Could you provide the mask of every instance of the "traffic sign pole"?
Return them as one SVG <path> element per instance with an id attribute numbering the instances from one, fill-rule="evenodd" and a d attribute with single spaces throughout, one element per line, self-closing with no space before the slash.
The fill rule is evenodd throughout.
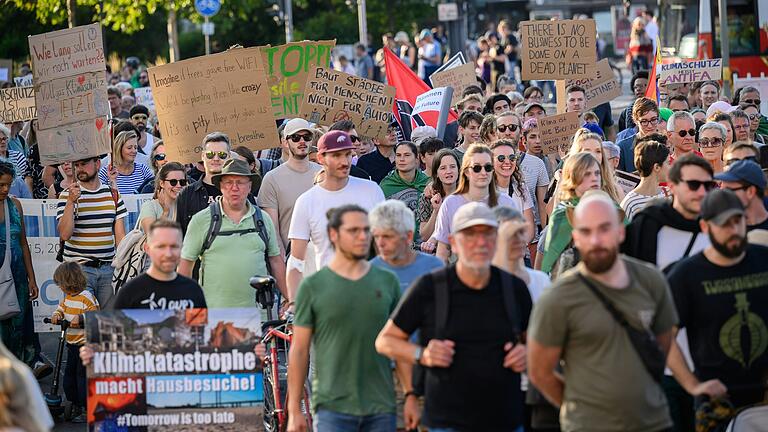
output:
<path id="1" fill-rule="evenodd" d="M 207 31 L 204 31 L 205 45 L 205 53 L 206 55 L 210 55 L 210 37 Z M 209 25 L 209 20 L 207 16 L 205 16 L 204 19 L 204 25 L 207 29 L 208 23 Z"/>

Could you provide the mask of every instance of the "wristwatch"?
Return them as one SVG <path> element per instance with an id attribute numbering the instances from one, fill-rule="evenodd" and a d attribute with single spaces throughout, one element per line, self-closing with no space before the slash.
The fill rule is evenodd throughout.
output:
<path id="1" fill-rule="evenodd" d="M 417 346 L 416 351 L 415 349 L 414 356 L 415 362 L 416 364 L 420 364 L 420 362 L 423 352 L 423 347 L 421 346 Z"/>

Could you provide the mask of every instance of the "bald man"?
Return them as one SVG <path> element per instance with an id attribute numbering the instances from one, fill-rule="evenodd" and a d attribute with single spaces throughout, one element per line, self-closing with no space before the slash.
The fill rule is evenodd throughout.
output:
<path id="1" fill-rule="evenodd" d="M 663 431 L 673 426 L 661 385 L 664 363 L 677 317 L 668 286 L 662 273 L 648 264 L 619 254 L 619 247 L 624 237 L 624 227 L 615 203 L 603 191 L 589 191 L 568 218 L 572 221 L 574 246 L 579 250 L 582 261 L 572 270 L 564 274 L 545 292 L 534 306 L 528 336 L 528 370 L 531 381 L 555 407 L 561 407 L 561 426 L 563 431 L 594 430 L 597 418 L 603 431 Z M 655 335 L 650 350 L 657 360 L 655 367 L 647 367 L 641 359 L 627 332 L 608 309 L 607 302 L 638 332 Z M 562 376 L 554 371 L 561 359 L 566 360 Z"/>

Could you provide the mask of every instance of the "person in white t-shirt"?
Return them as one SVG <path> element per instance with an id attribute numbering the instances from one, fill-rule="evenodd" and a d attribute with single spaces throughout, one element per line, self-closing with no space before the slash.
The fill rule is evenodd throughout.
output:
<path id="1" fill-rule="evenodd" d="M 290 243 L 290 255 L 288 259 L 288 271 L 287 282 L 290 301 L 294 300 L 299 284 L 303 278 L 307 244 L 311 240 L 316 249 L 314 260 L 318 269 L 325 266 L 333 258 L 334 251 L 327 234 L 327 219 L 326 214 L 330 209 L 347 204 L 356 204 L 369 211 L 377 204 L 385 200 L 381 188 L 374 182 L 349 176 L 354 146 L 348 133 L 341 131 L 330 131 L 321 137 L 318 143 L 318 161 L 323 166 L 324 174 L 323 180 L 301 195 L 294 205 L 288 236 Z"/>

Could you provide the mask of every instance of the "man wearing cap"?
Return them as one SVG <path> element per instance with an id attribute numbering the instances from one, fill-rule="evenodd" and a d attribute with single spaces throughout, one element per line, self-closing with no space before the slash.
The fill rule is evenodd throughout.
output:
<path id="1" fill-rule="evenodd" d="M 732 190 L 719 189 L 711 192 L 703 199 L 700 223 L 702 232 L 709 237 L 711 245 L 675 266 L 668 277 L 680 320 L 680 328 L 686 328 L 695 370 L 694 374 L 673 347 L 668 360 L 669 366 L 682 386 L 693 395 L 706 394 L 712 397 L 726 396 L 736 409 L 763 401 L 768 370 L 768 275 L 765 264 L 768 260 L 768 248 L 747 243 L 747 232 L 745 212 L 740 199 Z"/>
<path id="2" fill-rule="evenodd" d="M 376 350 L 388 357 L 420 366 L 421 372 L 413 374 L 424 378 L 414 393 L 407 393 L 406 399 L 424 396 L 424 424 L 432 431 L 523 431 L 523 395 L 520 389 L 520 373 L 526 369 L 525 333 L 532 304 L 530 295 L 523 281 L 491 264 L 495 251 L 498 224 L 492 210 L 485 203 L 471 202 L 461 207 L 454 215 L 450 237 L 451 248 L 459 258 L 456 264 L 422 276 L 410 287 L 376 340 Z M 418 345 L 409 341 L 409 336 L 419 330 Z"/>
<path id="3" fill-rule="evenodd" d="M 430 85 L 429 76 L 439 68 L 441 61 L 442 54 L 440 45 L 434 41 L 433 36 L 430 30 L 425 28 L 420 33 L 420 37 L 418 51 L 418 74 L 420 78 Z"/>
<path id="4" fill-rule="evenodd" d="M 763 202 L 763 198 L 766 187 L 766 179 L 759 165 L 753 161 L 749 160 L 740 160 L 729 165 L 726 171 L 719 174 L 715 175 L 715 179 L 721 181 L 721 188 L 728 189 L 734 192 L 741 202 L 745 209 L 745 214 L 747 226 L 747 231 L 758 230 L 768 230 L 768 213 Z"/>
<path id="5" fill-rule="evenodd" d="M 252 174 L 246 161 L 231 159 L 225 163 L 222 172 L 212 175 L 212 183 L 221 190 L 221 196 L 205 209 L 192 216 L 184 240 L 178 273 L 190 278 L 196 260 L 201 260 L 199 282 L 203 288 L 208 308 L 251 307 L 256 306 L 254 291 L 248 280 L 254 275 L 268 275 L 271 266 L 271 275 L 275 277 L 279 289 L 285 296 L 285 265 L 281 257 L 276 234 L 271 218 L 263 211 L 248 201 L 251 190 L 257 189 L 261 179 L 257 174 Z M 218 234 L 208 248 L 203 249 L 213 220 L 213 205 L 217 207 L 221 222 Z M 259 219 L 263 221 L 263 227 L 267 237 L 267 245 L 258 232 Z"/>
<path id="6" fill-rule="evenodd" d="M 313 259 L 318 270 L 328 264 L 334 253 L 326 228 L 328 221 L 325 213 L 332 208 L 354 203 L 369 211 L 384 198 L 381 188 L 374 182 L 350 176 L 350 171 L 354 146 L 348 133 L 341 131 L 330 131 L 321 137 L 318 143 L 318 160 L 322 166 L 325 174 L 323 180 L 298 197 L 294 206 L 288 236 L 291 242 L 288 263 L 287 285 L 289 292 L 289 300 L 294 300 L 299 284 L 303 278 L 305 259 Z M 306 257 L 307 244 L 311 239 L 316 251 L 312 257 Z"/>
<path id="7" fill-rule="evenodd" d="M 309 123 L 301 118 L 294 118 L 287 123 L 284 129 L 283 149 L 289 154 L 287 161 L 265 175 L 261 186 L 258 198 L 258 204 L 270 217 L 276 229 L 281 252 L 284 256 L 290 242 L 288 236 L 294 205 L 299 196 L 311 188 L 314 184 L 315 175 L 320 171 L 321 166 L 309 161 L 308 157 L 313 139 L 313 132 Z"/>
<path id="8" fill-rule="evenodd" d="M 546 116 L 546 112 L 545 108 L 541 104 L 537 102 L 533 102 L 526 105 L 523 111 L 523 115 L 525 120 L 532 118 L 540 119 Z"/>
<path id="9" fill-rule="evenodd" d="M 662 361 L 669 348 L 673 329 L 677 319 L 669 289 L 661 272 L 646 263 L 619 254 L 619 247 L 624 236 L 623 219 L 610 197 L 602 191 L 589 191 L 574 209 L 569 210 L 569 219 L 573 226 L 573 241 L 581 256 L 581 262 L 563 275 L 539 297 L 532 313 L 528 338 L 528 371 L 531 381 L 551 403 L 560 408 L 561 428 L 565 431 L 599 430 L 604 431 L 664 431 L 672 426 L 666 400 L 660 383 L 662 371 L 647 368 L 627 332 L 608 308 L 609 303 L 635 330 L 647 332 Z M 558 374 L 554 369 L 564 359 L 563 374 Z"/>
<path id="10" fill-rule="evenodd" d="M 147 132 L 147 124 L 149 116 L 149 111 L 146 106 L 139 104 L 133 106 L 130 111 L 130 121 L 139 131 L 140 135 L 138 141 L 139 151 L 145 155 L 150 155 L 154 146 L 154 139 L 155 137 Z"/>

